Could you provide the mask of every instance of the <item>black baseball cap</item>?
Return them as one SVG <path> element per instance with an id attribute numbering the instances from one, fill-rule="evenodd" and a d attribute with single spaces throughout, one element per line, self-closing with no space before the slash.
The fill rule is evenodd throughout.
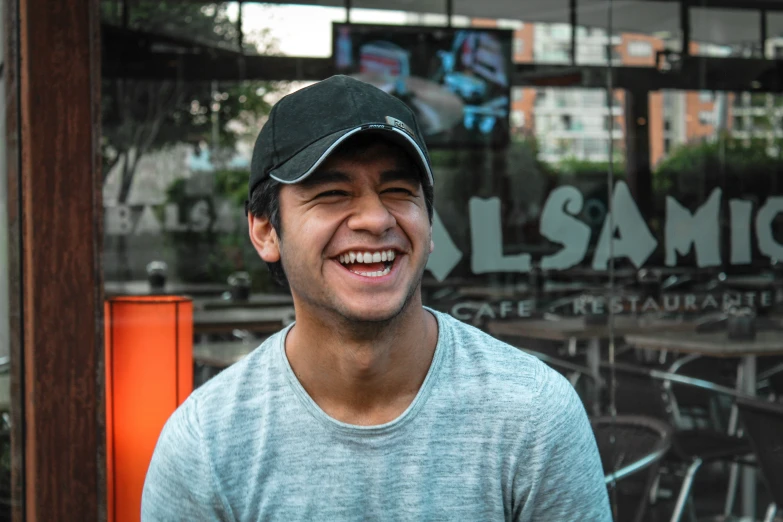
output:
<path id="1" fill-rule="evenodd" d="M 423 137 L 413 112 L 403 101 L 370 84 L 348 76 L 336 75 L 285 96 L 273 106 L 266 123 L 260 132 L 255 144 L 250 167 L 249 194 L 261 182 L 270 177 L 282 183 L 291 184 L 301 181 L 311 175 L 326 158 L 347 138 L 361 132 L 376 132 L 383 137 L 400 145 L 419 166 L 423 175 L 423 183 L 433 184 L 433 174 Z"/>

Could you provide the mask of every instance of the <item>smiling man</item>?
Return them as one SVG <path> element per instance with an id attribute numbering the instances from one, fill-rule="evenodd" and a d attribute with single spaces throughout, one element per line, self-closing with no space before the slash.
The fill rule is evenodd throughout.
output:
<path id="1" fill-rule="evenodd" d="M 344 76 L 335 76 L 289 95 L 276 104 L 255 145 L 249 187 L 248 218 L 251 241 L 274 275 L 291 287 L 297 322 L 269 338 L 254 352 L 195 391 L 165 424 L 144 484 L 142 521 L 438 520 L 449 521 L 611 521 L 599 455 L 584 409 L 569 382 L 538 360 L 444 314 L 422 307 L 421 279 L 432 245 L 433 175 L 422 136 L 412 112 L 402 102 L 372 86 Z"/>

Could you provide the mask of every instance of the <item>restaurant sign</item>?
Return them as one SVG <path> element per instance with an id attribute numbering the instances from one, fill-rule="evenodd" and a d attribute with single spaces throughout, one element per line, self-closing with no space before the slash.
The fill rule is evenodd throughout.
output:
<path id="1" fill-rule="evenodd" d="M 753 202 L 737 198 L 728 200 L 730 247 L 729 260 L 722 259 L 720 244 L 720 228 L 723 197 L 721 189 L 716 188 L 702 205 L 692 213 L 671 196 L 667 196 L 662 247 L 652 234 L 625 183 L 617 182 L 613 194 L 613 209 L 605 218 L 592 256 L 591 265 L 594 270 L 607 270 L 611 254 L 616 258 L 626 258 L 637 268 L 642 267 L 658 247 L 663 248 L 666 266 L 677 266 L 678 257 L 694 251 L 697 267 L 721 266 L 726 261 L 733 265 L 750 264 L 752 254 L 751 242 L 754 232 L 760 253 L 772 259 L 783 259 L 783 243 L 778 242 L 773 233 L 773 222 L 783 211 L 783 196 L 770 196 L 753 216 Z M 207 199 L 193 203 L 184 217 L 176 204 L 137 207 L 118 205 L 106 208 L 105 217 L 106 232 L 110 235 L 157 235 L 162 232 L 207 231 L 229 233 L 237 231 L 243 216 L 241 210 L 224 201 L 212 212 Z M 549 194 L 540 216 L 539 230 L 542 237 L 562 247 L 556 252 L 541 258 L 540 268 L 552 271 L 562 271 L 579 265 L 587 255 L 592 233 L 590 226 L 578 218 L 585 205 L 584 197 L 578 189 L 568 184 L 556 188 Z M 532 255 L 528 253 L 508 255 L 503 252 L 501 201 L 498 197 L 486 198 L 473 197 L 469 201 L 468 211 L 471 237 L 471 271 L 475 274 L 513 272 L 521 273 L 530 272 L 532 265 Z M 436 247 L 426 266 L 438 281 L 445 280 L 464 255 L 454 243 L 440 217 L 435 213 L 433 221 L 433 238 Z"/>
<path id="2" fill-rule="evenodd" d="M 694 314 L 720 312 L 733 307 L 768 308 L 779 302 L 783 296 L 777 295 L 780 290 L 764 290 L 744 292 L 731 291 L 708 293 L 665 293 L 659 297 L 635 295 L 582 295 L 567 299 L 557 310 L 549 308 L 549 312 L 564 316 L 608 315 L 637 314 L 673 313 Z M 542 311 L 535 300 L 530 298 L 518 300 L 502 300 L 494 302 L 471 300 L 460 301 L 451 305 L 449 311 L 452 316 L 464 321 L 528 318 Z"/>
<path id="3" fill-rule="evenodd" d="M 692 213 L 671 196 L 667 196 L 663 244 L 666 266 L 676 266 L 680 255 L 686 255 L 694 249 L 696 264 L 701 268 L 723 265 L 720 244 L 722 191 L 717 187 L 702 205 Z M 617 258 L 626 258 L 637 268 L 641 268 L 659 246 L 624 182 L 617 182 L 613 195 L 613 209 L 604 220 L 591 261 L 594 270 L 608 270 L 610 254 Z M 582 193 L 574 186 L 564 185 L 553 190 L 546 200 L 540 218 L 539 230 L 542 236 L 561 247 L 558 251 L 540 259 L 540 269 L 558 271 L 578 266 L 587 256 L 592 229 L 577 217 L 582 211 L 585 203 Z M 532 255 L 527 253 L 508 255 L 503 253 L 501 202 L 498 197 L 484 198 L 473 197 L 469 202 L 469 216 L 471 236 L 471 270 L 474 274 L 508 272 L 526 273 L 532 269 Z M 773 222 L 783 211 L 783 197 L 771 195 L 753 216 L 753 203 L 736 197 L 727 201 L 731 250 L 727 262 L 733 265 L 751 264 L 752 252 L 751 240 L 754 231 L 760 253 L 774 260 L 783 259 L 783 244 L 776 240 L 773 233 Z M 464 255 L 454 244 L 441 220 L 436 217 L 433 223 L 434 250 L 426 266 L 439 281 L 444 280 Z"/>
<path id="4" fill-rule="evenodd" d="M 213 211 L 209 199 L 201 199 L 190 204 L 187 213 L 183 213 L 177 204 L 131 206 L 123 204 L 105 207 L 105 229 L 108 236 L 126 236 L 159 235 L 163 232 L 214 232 L 231 233 L 236 231 L 243 213 L 226 201 L 218 202 Z"/>

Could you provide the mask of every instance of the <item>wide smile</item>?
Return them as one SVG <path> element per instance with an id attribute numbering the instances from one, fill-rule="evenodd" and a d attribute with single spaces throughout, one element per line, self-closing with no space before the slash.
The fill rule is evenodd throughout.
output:
<path id="1" fill-rule="evenodd" d="M 399 259 L 400 253 L 392 249 L 387 250 L 365 251 L 349 251 L 335 258 L 343 268 L 352 273 L 365 278 L 381 278 L 390 274 L 394 267 L 396 259 Z"/>

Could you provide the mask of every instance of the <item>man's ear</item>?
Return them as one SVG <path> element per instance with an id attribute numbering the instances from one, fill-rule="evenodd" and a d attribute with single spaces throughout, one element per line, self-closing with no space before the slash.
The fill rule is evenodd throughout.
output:
<path id="1" fill-rule="evenodd" d="M 278 234 L 267 217 L 257 217 L 250 213 L 248 216 L 249 236 L 252 243 L 261 258 L 265 261 L 271 263 L 280 261 L 280 244 Z"/>
<path id="2" fill-rule="evenodd" d="M 432 238 L 432 225 L 430 228 L 430 235 L 431 239 L 430 244 L 430 252 L 431 254 L 434 250 L 435 246 L 434 241 Z"/>

